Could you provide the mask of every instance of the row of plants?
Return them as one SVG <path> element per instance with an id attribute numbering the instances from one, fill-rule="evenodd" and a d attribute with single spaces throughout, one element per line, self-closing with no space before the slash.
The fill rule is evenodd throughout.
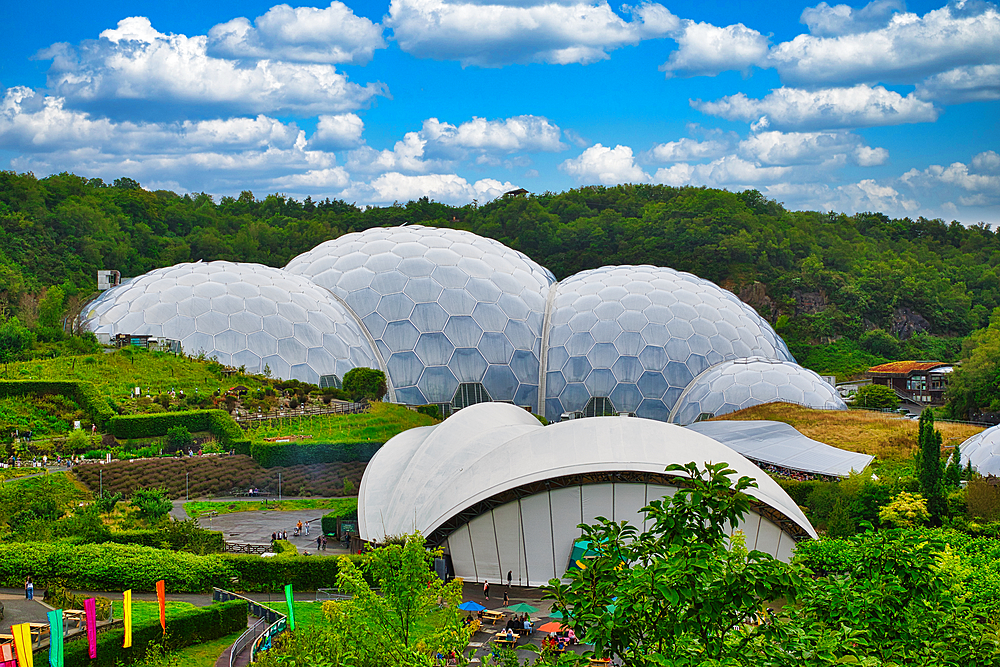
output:
<path id="1" fill-rule="evenodd" d="M 187 411 L 140 415 L 124 415 L 111 418 L 108 424 L 108 431 L 117 438 L 124 439 L 146 438 L 166 435 L 171 429 L 184 428 L 191 432 L 207 431 L 215 435 L 226 449 L 232 449 L 244 454 L 249 453 L 249 441 L 227 412 L 221 410 L 191 410 Z"/>
<path id="2" fill-rule="evenodd" d="M 173 458 L 161 458 L 137 461 L 115 461 L 104 464 L 85 464 L 74 467 L 74 475 L 93 492 L 98 492 L 102 486 L 105 491 L 122 493 L 128 495 L 141 488 L 164 488 L 170 498 L 226 496 L 234 490 L 245 492 L 253 487 L 277 495 L 280 475 L 282 496 L 337 496 L 354 494 L 360 483 L 367 463 L 360 461 L 267 468 L 262 467 L 248 455 Z"/>

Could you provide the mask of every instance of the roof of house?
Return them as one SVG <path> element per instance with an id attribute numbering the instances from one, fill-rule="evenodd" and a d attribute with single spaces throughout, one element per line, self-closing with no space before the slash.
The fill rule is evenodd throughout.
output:
<path id="1" fill-rule="evenodd" d="M 894 375 L 905 376 L 911 373 L 921 371 L 926 371 L 945 366 L 952 366 L 948 363 L 935 361 L 897 361 L 883 364 L 872 367 L 866 372 L 869 374 Z"/>

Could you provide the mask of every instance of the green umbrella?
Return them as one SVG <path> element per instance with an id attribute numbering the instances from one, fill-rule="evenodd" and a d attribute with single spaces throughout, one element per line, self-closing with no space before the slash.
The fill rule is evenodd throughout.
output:
<path id="1" fill-rule="evenodd" d="M 515 605 L 509 606 L 507 610 L 515 613 L 535 613 L 539 609 L 525 603 L 520 603 Z"/>
<path id="2" fill-rule="evenodd" d="M 556 612 L 552 612 L 547 616 L 550 618 L 564 618 L 564 616 L 561 612 L 555 611 Z"/>

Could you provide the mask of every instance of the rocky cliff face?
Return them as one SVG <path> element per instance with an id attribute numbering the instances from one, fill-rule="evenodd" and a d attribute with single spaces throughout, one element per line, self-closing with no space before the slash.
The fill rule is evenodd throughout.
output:
<path id="1" fill-rule="evenodd" d="M 915 334 L 924 331 L 928 331 L 932 325 L 919 313 L 907 307 L 897 307 L 893 313 L 890 331 L 901 340 L 906 340 Z"/>

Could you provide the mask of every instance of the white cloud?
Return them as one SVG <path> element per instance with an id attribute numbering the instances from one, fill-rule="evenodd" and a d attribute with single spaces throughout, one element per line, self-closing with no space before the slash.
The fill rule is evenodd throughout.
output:
<path id="1" fill-rule="evenodd" d="M 949 104 L 977 101 L 988 101 L 1000 99 L 1000 64 L 992 64 L 957 68 L 929 77 L 919 84 L 915 91 L 916 96 L 922 99 L 939 101 Z"/>
<path id="2" fill-rule="evenodd" d="M 807 90 L 784 87 L 775 90 L 762 99 L 752 99 L 741 93 L 710 102 L 692 101 L 692 105 L 701 112 L 731 120 L 757 121 L 758 127 L 771 127 L 802 130 L 881 126 L 935 121 L 940 113 L 931 103 L 917 99 L 912 93 L 904 97 L 881 86 L 858 85 L 848 88 L 831 88 L 816 90 Z"/>
<path id="3" fill-rule="evenodd" d="M 208 56 L 233 59 L 267 59 L 296 62 L 365 64 L 370 61 L 375 50 L 387 47 L 380 26 L 363 17 L 356 16 L 351 9 L 341 2 L 334 0 L 328 8 L 303 7 L 293 8 L 286 4 L 276 5 L 254 20 L 253 26 L 248 19 L 242 17 L 214 26 L 208 33 Z"/>
<path id="4" fill-rule="evenodd" d="M 661 162 L 675 162 L 715 158 L 724 155 L 731 147 L 730 142 L 714 139 L 710 139 L 700 142 L 695 139 L 687 138 L 682 138 L 678 140 L 656 145 L 651 150 L 649 154 L 650 159 Z"/>
<path id="5" fill-rule="evenodd" d="M 767 60 L 769 39 L 757 31 L 740 24 L 731 25 L 724 27 L 684 20 L 682 31 L 674 37 L 680 46 L 660 68 L 669 77 L 676 75 L 685 76 L 713 76 L 726 70 L 739 70 L 748 71 L 751 66 L 759 65 Z"/>
<path id="6" fill-rule="evenodd" d="M 310 147 L 315 149 L 334 150 L 357 147 L 363 143 L 362 136 L 364 128 L 364 123 L 360 117 L 352 113 L 335 115 L 319 115 L 316 131 L 309 140 Z"/>
<path id="7" fill-rule="evenodd" d="M 598 143 L 584 150 L 580 156 L 565 160 L 558 168 L 581 181 L 608 184 L 616 184 L 628 182 L 644 182 L 649 180 L 649 176 L 635 163 L 632 148 L 619 144 L 613 149 Z"/>
<path id="8" fill-rule="evenodd" d="M 435 200 L 457 204 L 465 204 L 475 199 L 482 202 L 493 199 L 517 187 L 511 183 L 487 178 L 471 183 L 464 178 L 455 174 L 406 175 L 395 172 L 390 172 L 379 176 L 367 184 L 353 184 L 343 194 L 349 198 L 357 196 L 371 203 L 385 203 L 414 200 L 425 196 Z"/>
<path id="9" fill-rule="evenodd" d="M 309 170 L 303 173 L 293 174 L 276 178 L 272 182 L 273 187 L 287 191 L 301 192 L 306 191 L 311 192 L 345 188 L 350 182 L 350 176 L 344 168 L 338 166 L 324 169 Z"/>
<path id="10" fill-rule="evenodd" d="M 40 53 L 40 57 L 54 60 L 48 74 L 49 87 L 75 105 L 98 109 L 111 116 L 162 116 L 179 107 L 194 113 L 298 113 L 302 114 L 335 113 L 365 106 L 374 95 L 385 94 L 385 87 L 379 83 L 359 86 L 328 64 L 299 64 L 262 60 L 247 65 L 208 56 L 206 36 L 169 35 L 157 32 L 146 17 L 130 17 L 120 21 L 117 28 L 103 31 L 99 40 L 89 40 L 74 48 L 66 44 L 57 44 Z"/>
<path id="11" fill-rule="evenodd" d="M 995 202 L 1000 200 L 1000 175 L 975 173 L 969 169 L 968 165 L 960 162 L 955 162 L 946 167 L 941 165 L 931 165 L 922 171 L 913 168 L 900 178 L 916 190 L 943 185 L 951 186 L 966 192 L 979 193 Z M 978 163 L 989 162 L 989 158 Z"/>
<path id="12" fill-rule="evenodd" d="M 459 61 L 464 66 L 498 67 L 515 63 L 586 64 L 606 59 L 609 51 L 650 38 L 661 37 L 679 28 L 679 20 L 662 5 L 651 3 L 624 9 L 632 14 L 628 22 L 613 11 L 606 0 L 591 4 L 586 2 L 525 4 L 478 4 L 471 2 L 440 0 L 392 0 L 384 25 L 393 29 L 393 36 L 402 50 L 417 57 Z"/>
<path id="13" fill-rule="evenodd" d="M 905 11 L 905 4 L 900 0 L 874 0 L 859 10 L 843 4 L 833 6 L 821 1 L 817 6 L 807 8 L 802 12 L 800 21 L 807 25 L 811 34 L 822 37 L 829 37 L 873 31 L 885 27 L 895 13 Z"/>
<path id="14" fill-rule="evenodd" d="M 888 159 L 888 152 L 883 148 L 873 148 L 865 145 L 862 138 L 850 132 L 798 132 L 786 133 L 775 131 L 755 133 L 739 143 L 738 153 L 743 157 L 765 165 L 797 165 L 829 163 L 836 165 L 849 159 L 860 166 L 874 166 L 882 164 Z"/>
<path id="15" fill-rule="evenodd" d="M 989 150 L 978 154 L 973 157 L 971 164 L 977 171 L 990 172 L 1000 172 L 1000 154 L 993 150 Z"/>
<path id="16" fill-rule="evenodd" d="M 688 185 L 704 185 L 710 187 L 736 186 L 740 188 L 761 183 L 767 183 L 786 178 L 791 172 L 791 167 L 773 166 L 762 166 L 734 155 L 728 155 L 706 164 L 693 165 L 682 163 L 665 168 L 659 168 L 653 178 L 654 182 L 675 186 Z"/>
<path id="17" fill-rule="evenodd" d="M 771 49 L 771 61 L 785 83 L 808 85 L 867 83 L 877 82 L 913 84 L 928 76 L 959 67 L 996 62 L 1000 57 L 1000 15 L 995 6 L 960 2 L 929 12 L 922 17 L 912 13 L 896 13 L 885 28 L 864 32 L 827 37 L 800 35 Z"/>
<path id="18" fill-rule="evenodd" d="M 524 115 L 492 121 L 476 117 L 457 126 L 431 118 L 423 122 L 422 135 L 429 141 L 445 146 L 474 150 L 505 152 L 526 151 L 559 152 L 567 148 L 560 140 L 561 129 L 543 116 Z"/>

